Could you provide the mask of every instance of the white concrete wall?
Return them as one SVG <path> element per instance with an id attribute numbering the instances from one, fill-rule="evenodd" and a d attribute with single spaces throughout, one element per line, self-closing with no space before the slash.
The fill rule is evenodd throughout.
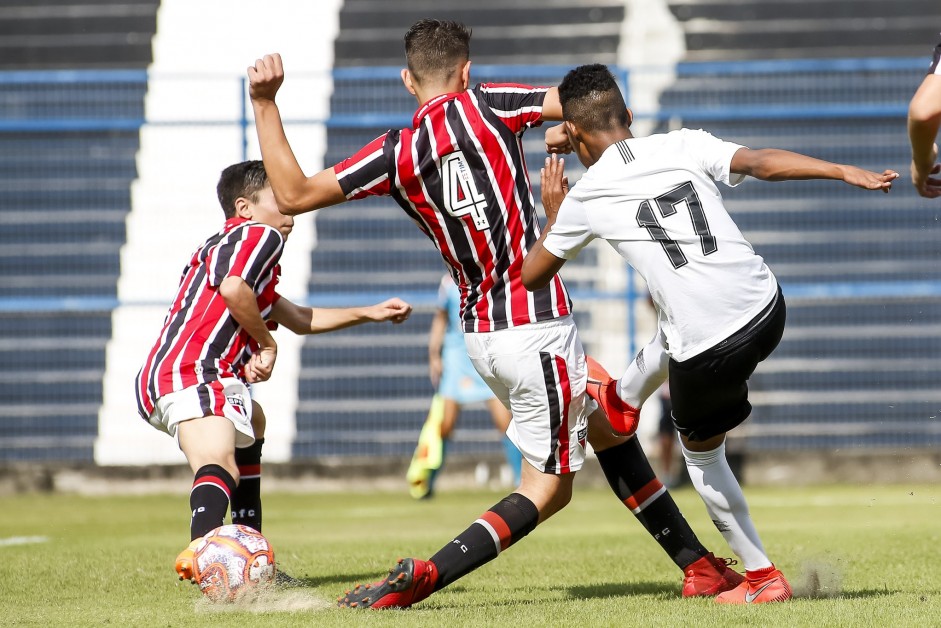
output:
<path id="1" fill-rule="evenodd" d="M 649 112 L 657 110 L 660 93 L 675 81 L 675 65 L 685 56 L 686 50 L 682 26 L 669 10 L 667 0 L 626 0 L 626 19 L 622 26 L 620 44 L 618 51 L 618 64 L 631 68 L 628 106 L 638 112 Z M 632 127 L 635 135 L 641 136 L 649 134 L 655 124 L 647 120 L 636 120 Z"/>
<path id="2" fill-rule="evenodd" d="M 675 81 L 674 66 L 685 54 L 685 41 L 681 26 L 669 10 L 666 0 L 625 0 L 626 16 L 622 26 L 617 65 L 629 68 L 628 106 L 638 114 L 651 113 L 658 109 L 660 93 Z M 595 350 L 590 352 L 617 378 L 634 357 L 629 351 L 630 341 L 627 335 L 629 311 L 623 302 L 605 301 L 593 308 L 592 329 L 581 333 Z M 626 291 L 629 278 L 625 261 L 609 245 L 599 244 L 600 265 L 604 279 L 603 290 Z M 636 323 L 635 350 L 639 350 L 652 338 L 656 328 L 655 315 L 644 299 L 647 287 L 635 272 L 634 289 L 641 299 L 635 309 Z M 656 398 L 652 398 L 643 408 L 639 431 L 646 446 L 657 430 L 660 408 Z M 646 136 L 652 131 L 655 123 L 639 116 L 631 126 L 635 136 Z"/>
<path id="3" fill-rule="evenodd" d="M 184 463 L 174 440 L 147 425 L 137 415 L 133 380 L 158 332 L 184 266 L 196 246 L 221 227 L 224 218 L 214 193 L 220 170 L 242 159 L 241 128 L 237 125 L 167 125 L 184 121 L 239 120 L 242 109 L 242 78 L 255 59 L 269 52 L 282 53 L 287 77 L 280 102 L 284 120 L 324 120 L 329 115 L 330 75 L 341 0 L 294 1 L 290 0 L 163 0 L 160 5 L 145 112 L 147 122 L 141 131 L 141 146 L 137 161 L 139 176 L 132 189 L 132 208 L 127 220 L 127 243 L 122 251 L 118 297 L 122 305 L 112 313 L 113 335 L 108 346 L 103 405 L 99 415 L 99 435 L 95 448 L 96 463 L 106 465 Z M 284 330 L 277 333 L 279 356 L 273 380 L 253 388 L 268 417 L 265 460 L 287 461 L 294 435 L 301 339 Z M 310 253 L 316 238 L 313 218 L 300 217 L 284 251 L 280 291 L 287 299 L 305 301 L 310 272 Z M 287 133 L 300 160 L 308 170 L 321 169 L 326 137 L 322 125 L 287 124 Z M 250 128 L 248 158 L 260 158 L 254 131 Z"/>

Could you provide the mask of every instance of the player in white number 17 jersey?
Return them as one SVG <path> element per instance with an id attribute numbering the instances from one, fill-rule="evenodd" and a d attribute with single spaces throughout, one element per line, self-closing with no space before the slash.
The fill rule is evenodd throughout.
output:
<path id="1" fill-rule="evenodd" d="M 670 133 L 618 141 L 605 151 L 571 191 L 553 227 L 548 252 L 570 259 L 595 237 L 605 239 L 646 279 L 653 299 L 658 307 L 660 325 L 673 358 L 681 362 L 716 344 L 751 320 L 776 295 L 777 282 L 762 258 L 755 253 L 725 209 L 715 181 L 737 186 L 745 177 L 729 173 L 730 158 L 742 146 L 717 139 L 704 131 L 684 129 Z"/>
<path id="2" fill-rule="evenodd" d="M 527 289 L 539 289 L 595 237 L 607 240 L 645 279 L 659 314 L 659 333 L 637 356 L 617 385 L 622 400 L 637 408 L 669 376 L 674 425 L 678 430 L 691 480 L 705 503 L 712 520 L 746 568 L 746 579 L 739 586 L 716 596 L 717 602 L 742 604 L 781 601 L 791 598 L 790 584 L 768 558 L 749 515 L 743 493 L 724 456 L 725 433 L 746 420 L 751 410 L 746 382 L 758 363 L 768 357 L 782 337 L 786 315 L 784 298 L 771 271 L 744 238 L 725 209 L 715 181 L 737 186 L 747 174 L 765 180 L 836 179 L 866 189 L 888 191 L 898 174 L 888 170 L 880 174 L 780 150 L 753 150 L 718 139 L 703 131 L 683 130 L 636 139 L 630 132 L 630 116 L 613 76 L 604 65 L 589 65 L 572 70 L 558 87 L 565 122 L 547 132 L 547 145 L 565 145 L 549 134 L 566 134 L 569 147 L 589 170 L 569 193 L 563 163 L 553 155 L 542 172 L 542 199 L 549 222 L 523 263 L 522 280 Z"/>

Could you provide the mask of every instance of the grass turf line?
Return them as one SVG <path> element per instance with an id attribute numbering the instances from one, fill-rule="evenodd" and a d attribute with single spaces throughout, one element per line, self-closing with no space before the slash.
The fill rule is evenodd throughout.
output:
<path id="1" fill-rule="evenodd" d="M 279 566 L 308 584 L 304 589 L 275 592 L 253 606 L 216 608 L 204 601 L 195 586 L 175 580 L 172 560 L 189 538 L 186 494 L 142 497 L 84 497 L 72 495 L 28 495 L 3 498 L 0 538 L 48 536 L 46 543 L 0 546 L 6 577 L 0 579 L 0 624 L 18 626 L 225 626 L 240 625 L 263 626 L 630 626 L 934 626 L 941 615 L 941 569 L 937 569 L 941 532 L 941 488 L 916 485 L 865 487 L 745 488 L 753 515 L 768 552 L 803 597 L 784 604 L 747 607 L 722 607 L 709 600 L 685 600 L 679 597 L 681 574 L 610 492 L 599 489 L 577 490 L 571 505 L 499 558 L 408 611 L 355 611 L 334 608 L 334 598 L 357 582 L 376 580 L 401 556 L 428 557 L 504 495 L 493 492 L 447 492 L 428 502 L 415 502 L 405 494 L 272 494 L 265 497 L 265 533 L 274 546 Z M 719 555 L 730 554 L 695 493 L 686 488 L 673 494 L 704 543 Z"/>

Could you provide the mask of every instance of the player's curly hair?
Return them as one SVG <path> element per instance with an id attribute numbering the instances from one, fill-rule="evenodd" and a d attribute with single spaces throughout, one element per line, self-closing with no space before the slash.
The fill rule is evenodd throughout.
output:
<path id="1" fill-rule="evenodd" d="M 575 123 L 587 131 L 602 131 L 620 127 L 629 126 L 630 122 L 625 103 L 615 78 L 608 68 L 603 64 L 580 65 L 567 73 L 558 88 L 564 119 Z"/>
<path id="2" fill-rule="evenodd" d="M 429 79 L 434 81 L 447 82 L 469 58 L 471 29 L 460 22 L 425 18 L 413 24 L 405 34 L 405 49 L 408 68 L 415 80 L 421 83 Z"/>
<path id="3" fill-rule="evenodd" d="M 217 197 L 227 220 L 236 215 L 235 201 L 239 198 L 246 198 L 253 202 L 257 202 L 257 194 L 270 184 L 262 160 L 250 160 L 228 166 L 222 171 L 217 186 Z"/>

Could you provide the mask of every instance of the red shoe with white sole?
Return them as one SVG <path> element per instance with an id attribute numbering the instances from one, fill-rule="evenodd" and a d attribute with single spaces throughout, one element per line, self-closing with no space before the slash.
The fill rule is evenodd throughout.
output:
<path id="1" fill-rule="evenodd" d="M 586 357 L 588 369 L 588 382 L 586 391 L 589 396 L 596 401 L 605 413 L 614 431 L 619 434 L 626 436 L 632 436 L 637 430 L 639 418 L 639 409 L 633 407 L 626 403 L 619 395 L 617 391 L 617 383 L 597 361 L 590 357 Z"/>
<path id="2" fill-rule="evenodd" d="M 781 572 L 772 565 L 770 568 L 753 571 L 747 571 L 745 579 L 740 585 L 733 589 L 720 594 L 716 598 L 716 603 L 729 604 L 746 604 L 765 603 L 786 601 L 792 597 L 792 591 L 790 585 Z"/>

